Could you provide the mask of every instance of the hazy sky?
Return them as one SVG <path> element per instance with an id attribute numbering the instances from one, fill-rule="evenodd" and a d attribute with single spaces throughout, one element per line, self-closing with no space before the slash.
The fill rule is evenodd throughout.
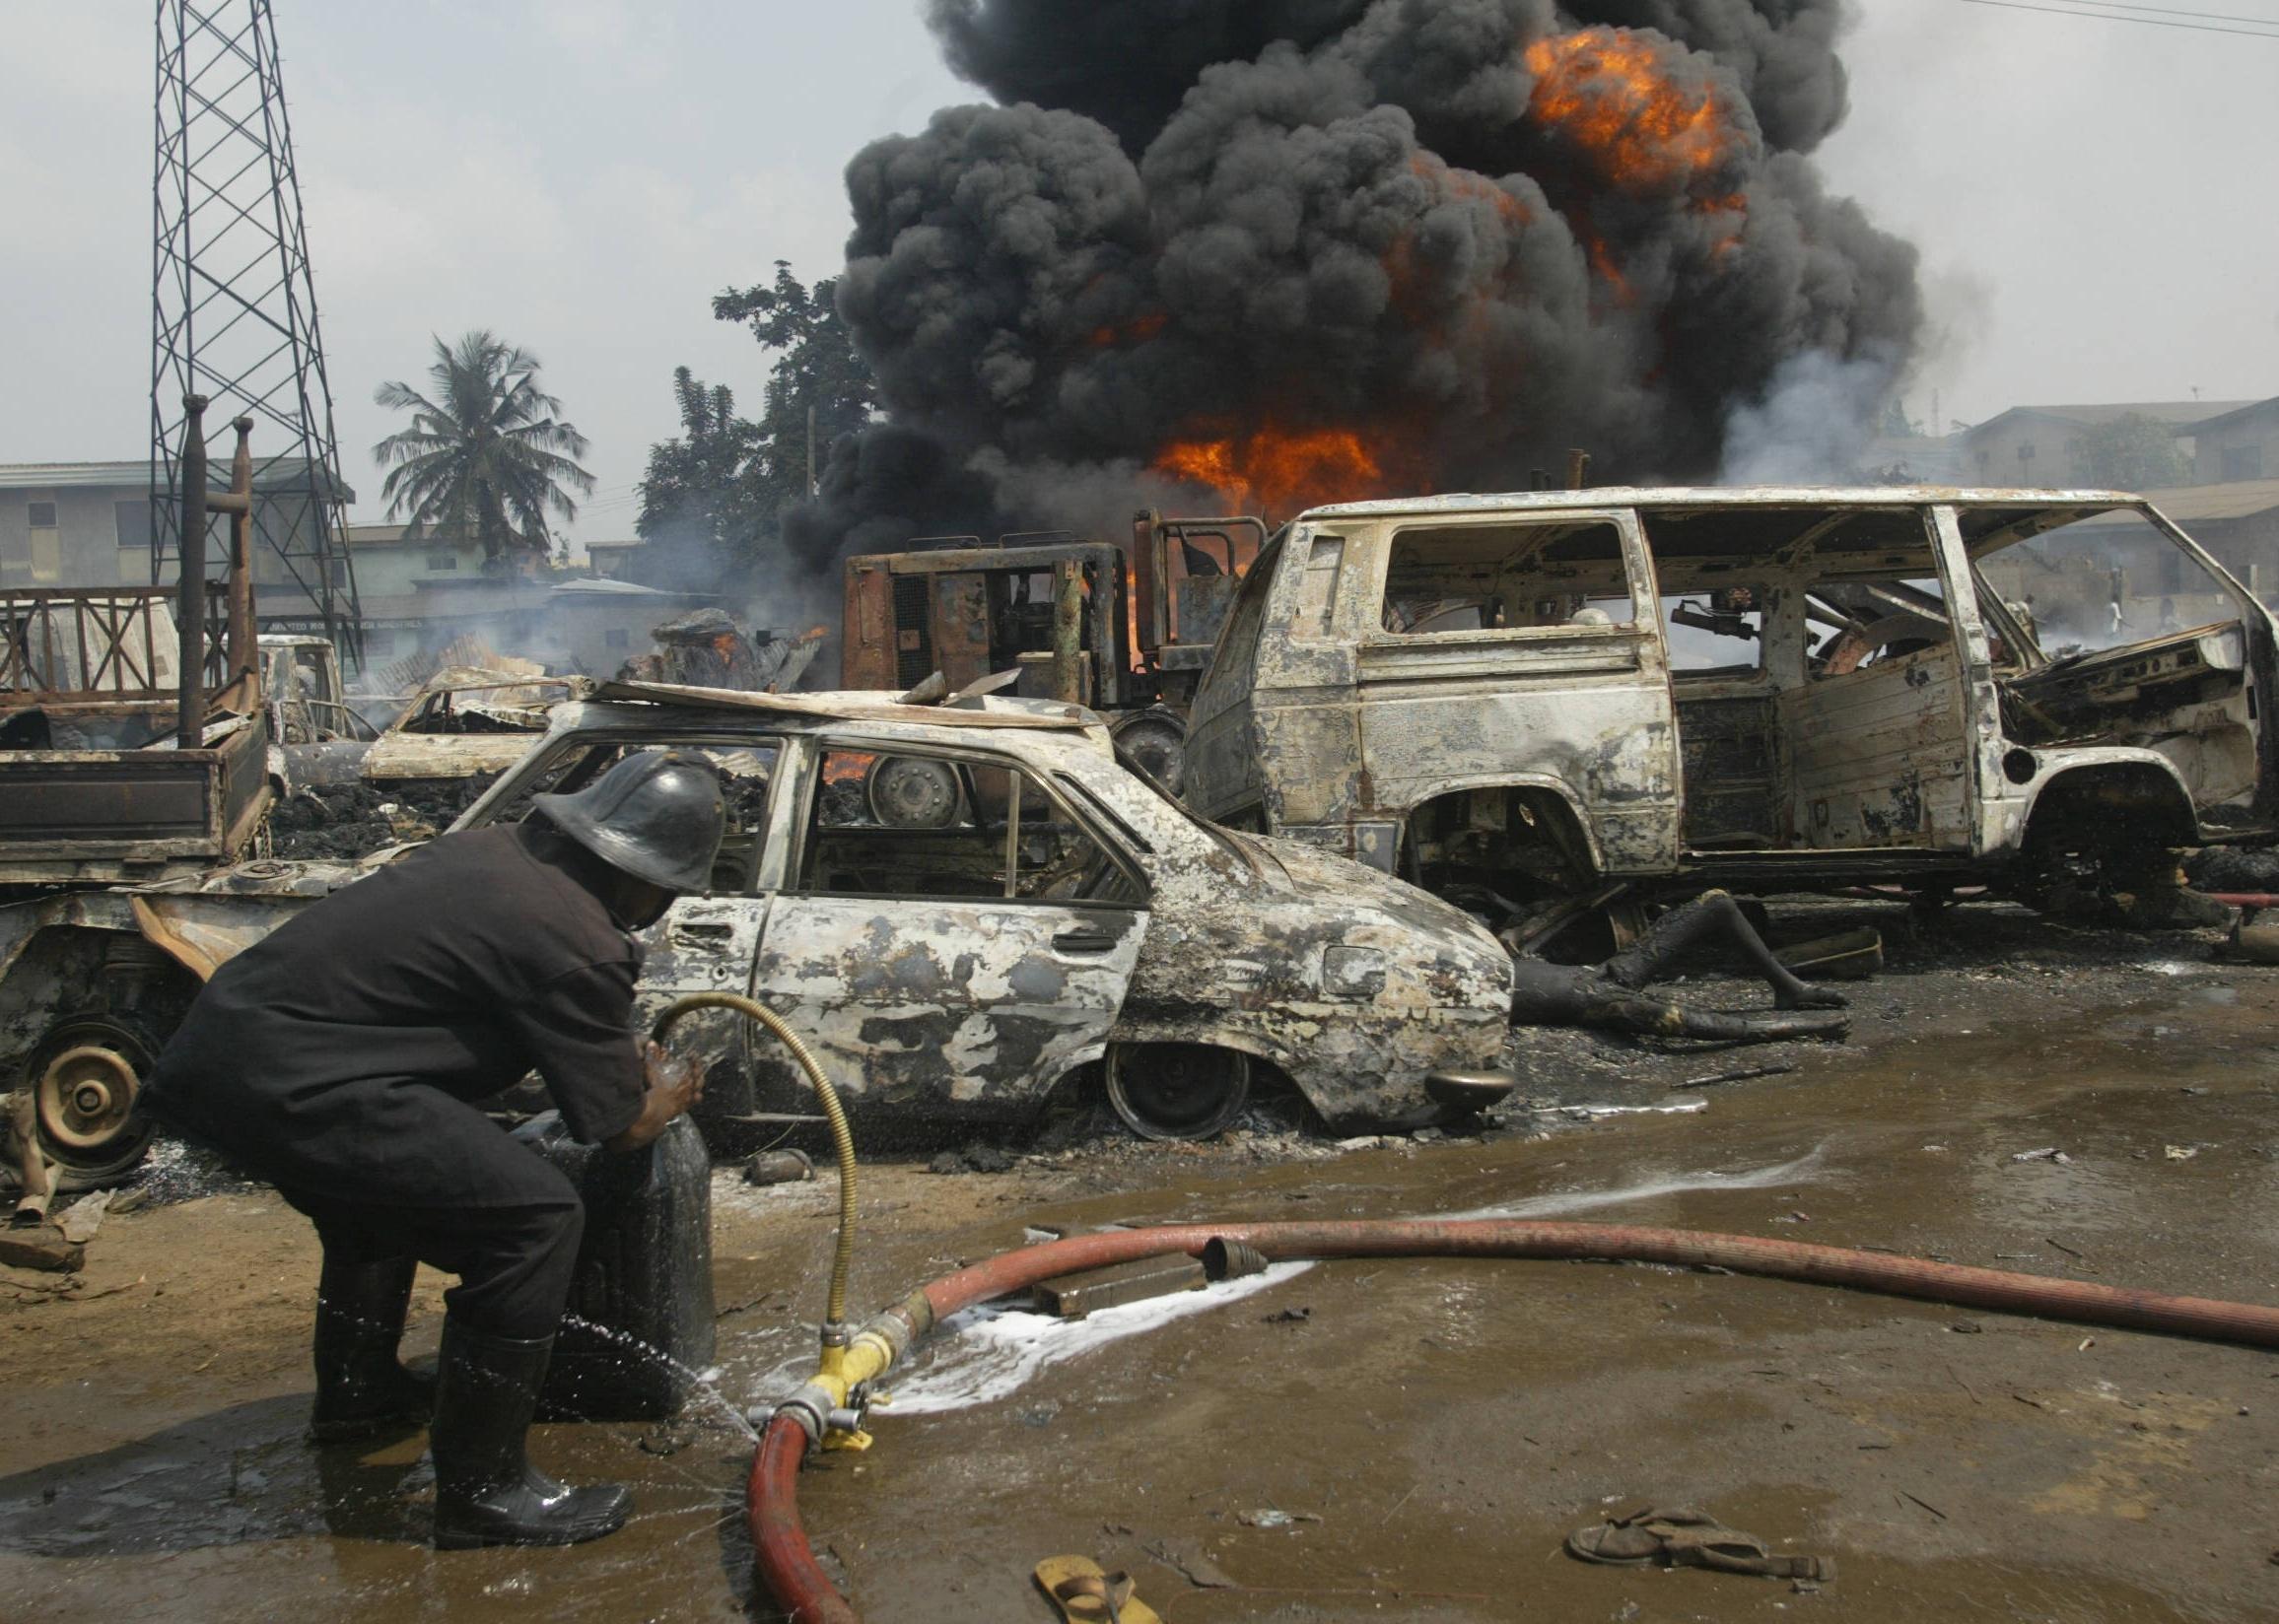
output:
<path id="1" fill-rule="evenodd" d="M 711 319 L 714 292 L 768 279 L 779 256 L 809 280 L 836 270 L 847 224 L 840 169 L 860 144 L 973 95 L 940 66 L 914 0 L 839 0 L 820 6 L 703 0 L 274 0 L 346 476 L 361 496 L 355 518 L 382 517 L 370 445 L 398 425 L 371 402 L 379 380 L 420 377 L 433 334 L 486 325 L 541 357 L 546 384 L 588 438 L 599 488 L 572 532 L 582 541 L 630 536 L 647 445 L 677 431 L 669 373 L 681 362 L 756 405 L 767 359 L 745 332 Z M 1853 113 L 1823 155 L 1830 181 L 1919 246 L 1942 337 L 1907 396 L 1912 412 L 1971 421 L 2021 402 L 2279 395 L 2279 224 L 2270 169 L 2279 137 L 2279 42 L 1940 0 L 1866 0 L 1849 40 Z M 146 0 L 11 0 L 9 51 L 0 55 L 0 462 L 135 458 L 148 452 L 152 11 Z M 2279 18 L 2279 0 L 2232 0 L 2225 12 Z"/>

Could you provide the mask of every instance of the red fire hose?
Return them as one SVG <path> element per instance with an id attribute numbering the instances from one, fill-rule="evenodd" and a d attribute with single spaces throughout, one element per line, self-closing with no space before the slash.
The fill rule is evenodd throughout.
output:
<path id="1" fill-rule="evenodd" d="M 934 1323 L 965 1308 L 1057 1275 L 1173 1252 L 1199 1253 L 1212 1238 L 1246 1242 L 1272 1260 L 1411 1256 L 1586 1259 L 1698 1266 L 2085 1322 L 2279 1349 L 2279 1309 L 2118 1288 L 1810 1244 L 1664 1228 L 1494 1219 L 1185 1225 L 1111 1231 L 1016 1249 L 934 1281 L 921 1292 Z M 798 1421 L 781 1413 L 765 1428 L 747 1484 L 747 1513 L 760 1582 L 794 1624 L 861 1624 L 857 1614 L 817 1564 L 795 1510 L 796 1476 L 810 1440 Z"/>

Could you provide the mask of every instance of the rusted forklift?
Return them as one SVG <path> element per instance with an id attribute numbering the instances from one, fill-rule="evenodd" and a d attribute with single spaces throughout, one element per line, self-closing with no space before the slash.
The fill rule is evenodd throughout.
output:
<path id="1" fill-rule="evenodd" d="M 937 672 L 953 692 L 1003 671 L 1019 671 L 1018 694 L 1085 705 L 1108 715 L 1120 749 L 1176 793 L 1183 774 L 1187 711 L 1237 585 L 1268 539 L 1266 525 L 1256 516 L 1165 517 L 1146 509 L 1134 515 L 1129 544 L 1085 540 L 1068 531 L 1010 533 L 990 544 L 970 535 L 918 538 L 904 552 L 857 557 L 846 563 L 842 687 L 910 691 Z M 893 784 L 874 782 L 870 799 L 881 814 L 893 811 Z"/>

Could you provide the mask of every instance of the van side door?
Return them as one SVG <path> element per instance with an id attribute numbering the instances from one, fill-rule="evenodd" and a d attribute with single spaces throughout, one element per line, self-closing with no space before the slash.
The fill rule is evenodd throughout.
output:
<path id="1" fill-rule="evenodd" d="M 1646 875 L 1672 872 L 1679 860 L 1682 773 L 1674 705 L 1654 574 L 1636 515 L 1630 509 L 1575 508 L 1547 512 L 1502 511 L 1415 514 L 1386 520 L 1374 560 L 1358 652 L 1362 761 L 1377 806 L 1407 812 L 1440 796 L 1495 786 L 1537 786 L 1556 794 L 1576 813 L 1602 874 Z"/>

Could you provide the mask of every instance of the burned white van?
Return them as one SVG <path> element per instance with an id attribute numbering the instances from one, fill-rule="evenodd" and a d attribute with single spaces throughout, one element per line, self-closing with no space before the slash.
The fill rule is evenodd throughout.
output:
<path id="1" fill-rule="evenodd" d="M 1515 911 L 1615 881 L 1694 880 L 1769 890 L 1840 880 L 1996 881 L 2026 896 L 2069 879 L 2117 895 L 2174 873 L 2167 853 L 2217 826 L 2264 824 L 2279 799 L 2265 720 L 2274 696 L 2274 621 L 2245 587 L 2148 504 L 2126 494 L 2041 490 L 1610 489 L 1360 503 L 1311 509 L 1263 552 L 1235 604 L 1191 713 L 1187 796 L 1202 814 L 1233 827 L 1308 839 L 1441 891 Z"/>

